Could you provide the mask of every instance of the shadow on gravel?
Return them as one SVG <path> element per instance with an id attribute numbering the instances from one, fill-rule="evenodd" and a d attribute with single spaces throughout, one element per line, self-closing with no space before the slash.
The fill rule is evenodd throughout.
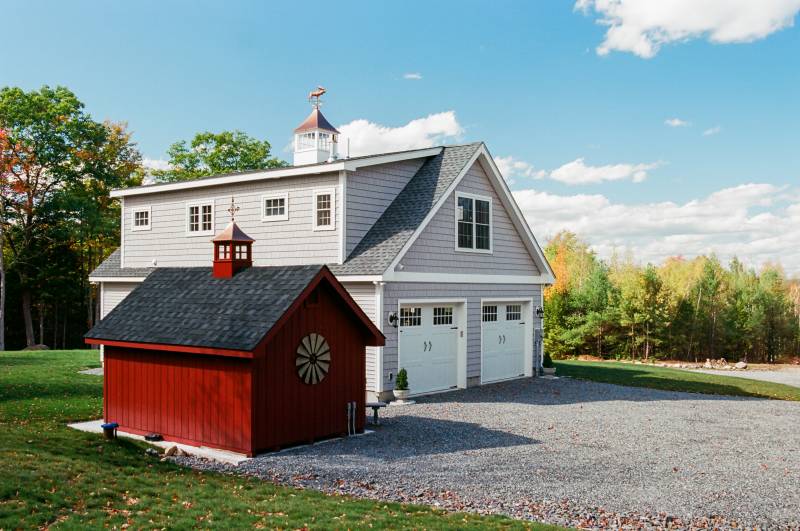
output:
<path id="1" fill-rule="evenodd" d="M 309 457 L 345 455 L 349 458 L 356 457 L 391 459 L 403 459 L 416 456 L 444 454 L 538 444 L 538 440 L 500 430 L 488 428 L 476 423 L 439 419 L 414 415 L 403 415 L 385 419 L 375 433 L 360 437 L 339 439 L 325 443 L 284 450 L 284 454 L 299 453 Z M 281 454 L 265 454 L 264 458 Z"/>

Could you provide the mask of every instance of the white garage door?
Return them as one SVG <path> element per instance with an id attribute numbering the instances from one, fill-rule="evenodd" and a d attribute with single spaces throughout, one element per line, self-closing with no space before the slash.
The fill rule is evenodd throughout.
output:
<path id="1" fill-rule="evenodd" d="M 523 304 L 518 302 L 500 303 L 491 302 L 482 304 L 482 349 L 481 382 L 488 382 L 501 380 L 523 376 L 525 372 L 525 323 L 523 319 Z"/>
<path id="2" fill-rule="evenodd" d="M 429 304 L 401 305 L 399 317 L 399 367 L 407 369 L 410 392 L 414 394 L 444 390 L 457 387 L 458 379 L 458 331 L 455 306 L 443 304 Z"/>

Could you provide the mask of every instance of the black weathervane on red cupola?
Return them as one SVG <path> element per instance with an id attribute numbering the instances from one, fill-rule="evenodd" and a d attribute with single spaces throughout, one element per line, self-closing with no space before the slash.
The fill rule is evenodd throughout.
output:
<path id="1" fill-rule="evenodd" d="M 231 214 L 231 220 L 227 227 L 211 241 L 214 245 L 213 276 L 217 278 L 230 278 L 240 270 L 252 266 L 252 245 L 255 240 L 243 232 L 235 222 L 235 215 L 241 208 L 235 204 L 233 196 L 230 207 L 226 210 Z"/>

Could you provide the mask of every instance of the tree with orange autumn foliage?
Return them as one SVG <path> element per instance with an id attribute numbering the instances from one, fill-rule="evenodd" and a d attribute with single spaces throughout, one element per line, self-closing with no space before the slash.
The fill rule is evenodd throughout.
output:
<path id="1" fill-rule="evenodd" d="M 120 184 L 138 170 L 141 158 L 123 128 L 94 121 L 74 94 L 64 87 L 45 87 L 28 92 L 16 87 L 7 87 L 0 90 L 0 180 L 2 188 L 2 232 L 8 259 L 7 269 L 14 274 L 24 326 L 25 342 L 29 346 L 35 343 L 33 316 L 34 299 L 52 295 L 45 285 L 52 272 L 47 269 L 55 248 L 66 249 L 71 245 L 75 228 L 87 223 L 87 212 L 104 206 L 97 201 L 107 197 L 109 188 Z M 86 190 L 84 199 L 75 193 Z"/>

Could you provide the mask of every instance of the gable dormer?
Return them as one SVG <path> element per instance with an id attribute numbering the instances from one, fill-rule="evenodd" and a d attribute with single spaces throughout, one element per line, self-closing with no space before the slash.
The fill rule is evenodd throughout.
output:
<path id="1" fill-rule="evenodd" d="M 338 159 L 338 137 L 339 133 L 327 120 L 320 110 L 320 96 L 326 92 L 324 88 L 320 87 L 309 95 L 309 99 L 312 103 L 312 113 L 294 130 L 294 154 L 293 161 L 294 165 L 313 164 L 332 161 Z"/>

